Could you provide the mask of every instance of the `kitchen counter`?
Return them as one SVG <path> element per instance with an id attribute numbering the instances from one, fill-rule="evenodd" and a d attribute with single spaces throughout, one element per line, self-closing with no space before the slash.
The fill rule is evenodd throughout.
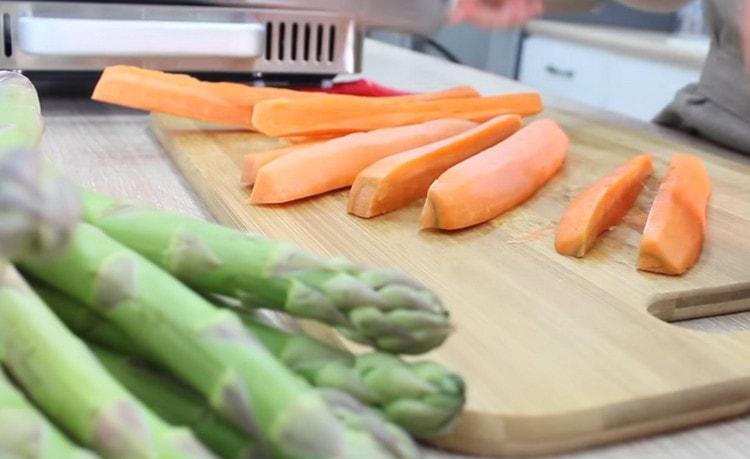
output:
<path id="1" fill-rule="evenodd" d="M 76 183 L 115 195 L 139 199 L 157 206 L 195 216 L 209 218 L 208 213 L 149 132 L 147 116 L 136 112 L 98 104 L 82 99 L 45 98 L 43 102 L 48 128 L 42 148 Z M 471 84 L 484 93 L 489 94 L 525 88 L 518 83 L 476 70 L 444 62 L 438 59 L 376 42 L 366 44 L 365 75 L 384 84 L 414 90 L 430 90 L 463 84 Z M 750 416 L 676 433 L 562 456 L 569 459 L 642 457 L 647 458 L 700 458 L 710 455 L 720 457 L 745 457 L 750 445 Z M 550 96 L 545 95 L 546 103 L 576 122 L 585 123 L 595 120 L 618 128 L 624 143 L 634 131 L 660 135 L 715 154 L 729 161 L 750 161 L 733 153 L 678 133 Z M 712 330 L 750 329 L 750 313 L 729 318 L 704 320 L 693 326 Z M 429 459 L 458 459 L 467 457 L 439 452 L 429 452 Z"/>
<path id="2" fill-rule="evenodd" d="M 583 44 L 632 55 L 643 58 L 649 58 L 660 62 L 676 64 L 693 68 L 700 68 L 705 60 L 709 47 L 709 41 L 707 37 L 662 33 L 615 27 L 584 25 L 542 20 L 536 20 L 529 23 L 525 29 L 528 34 L 538 36 L 544 36 Z"/>

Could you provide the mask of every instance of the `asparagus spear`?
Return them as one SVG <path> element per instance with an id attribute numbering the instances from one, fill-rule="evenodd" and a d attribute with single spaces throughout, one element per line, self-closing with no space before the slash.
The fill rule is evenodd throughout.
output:
<path id="1" fill-rule="evenodd" d="M 376 352 L 357 356 L 303 335 L 292 334 L 262 323 L 244 313 L 241 318 L 245 325 L 282 363 L 316 387 L 325 387 L 338 389 L 348 393 L 362 402 L 377 408 L 389 419 L 416 436 L 426 437 L 442 433 L 449 428 L 460 412 L 464 402 L 464 385 L 460 377 L 436 363 L 430 362 L 407 363 L 392 355 Z M 67 296 L 45 286 L 35 286 L 35 290 L 50 306 L 66 325 L 83 338 L 123 354 L 147 357 L 126 335 L 111 322 Z"/>
<path id="2" fill-rule="evenodd" d="M 365 268 L 340 260 L 323 260 L 292 246 L 183 216 L 120 203 L 106 196 L 84 192 L 85 218 L 110 236 L 133 249 L 198 290 L 241 298 L 247 306 L 281 310 L 295 316 L 317 320 L 335 326 L 348 338 L 390 352 L 415 354 L 425 352 L 441 344 L 451 330 L 448 314 L 434 294 L 408 277 L 396 272 Z"/>
<path id="3" fill-rule="evenodd" d="M 11 149 L 19 147 L 35 147 L 41 139 L 43 128 L 43 121 L 37 92 L 31 82 L 21 74 L 7 71 L 0 71 L 0 150 Z"/>
<path id="4" fill-rule="evenodd" d="M 391 354 L 374 352 L 358 355 L 325 344 L 310 337 L 286 332 L 260 322 L 248 316 L 243 316 L 243 321 L 248 329 L 288 367 L 315 386 L 339 389 L 352 395 L 362 402 L 377 408 L 389 419 L 417 437 L 428 437 L 443 433 L 449 429 L 460 412 L 465 401 L 464 386 L 462 379 L 439 364 L 428 361 L 408 363 Z"/>
<path id="5" fill-rule="evenodd" d="M 189 427 L 203 443 L 225 459 L 261 458 L 263 453 L 249 438 L 213 413 L 199 394 L 187 388 L 174 379 L 158 371 L 136 358 L 117 353 L 96 345 L 90 345 L 93 352 L 110 373 L 132 393 L 164 419 L 171 423 Z"/>
<path id="6" fill-rule="evenodd" d="M 9 258 L 25 255 L 31 252 L 47 251 L 52 247 L 58 246 L 67 239 L 71 227 L 80 216 L 80 206 L 77 191 L 52 171 L 40 154 L 30 150 L 38 145 L 43 131 L 43 120 L 41 116 L 40 105 L 36 90 L 27 78 L 19 73 L 0 71 L 0 216 L 0 257 Z"/>
<path id="7" fill-rule="evenodd" d="M 0 369 L 0 427 L 0 458 L 7 456 L 32 459 L 92 459 L 97 458 L 94 454 L 82 449 L 75 445 L 40 413 L 26 399 L 6 378 Z"/>
<path id="8" fill-rule="evenodd" d="M 120 386 L 99 364 L 87 348 L 71 334 L 28 287 L 12 265 L 5 263 L 0 267 L 0 346 L 3 350 L 3 363 L 12 375 L 47 415 L 65 428 L 75 439 L 97 451 L 107 458 L 150 458 L 157 459 L 210 458 L 214 457 L 197 442 L 187 430 L 170 427 L 152 414 Z"/>
<path id="9" fill-rule="evenodd" d="M 13 150 L 0 150 L 0 226 L 0 258 L 13 259 L 43 253 L 48 254 L 65 245 L 80 215 L 80 201 L 77 190 L 60 176 L 53 172 L 41 154 L 35 150 L 15 149 Z M 5 109 L 0 103 L 0 114 Z"/>
<path id="10" fill-rule="evenodd" d="M 0 258 L 0 346 L 3 363 L 39 406 L 78 440 L 110 458 L 213 458 L 186 430 L 173 428 L 150 413 L 122 388 L 99 364 L 84 345 L 70 333 L 30 289 L 12 265 Z M 46 169 L 40 154 L 34 151 L 15 150 L 0 157 L 0 219 L 4 224 L 0 233 L 0 247 L 3 255 L 22 257 L 46 255 L 63 249 L 75 224 L 76 192 Z M 23 110 L 19 109 L 15 120 L 23 123 Z M 0 79 L 0 92 L 7 90 Z M 29 138 L 25 144 L 34 143 Z"/>
<path id="11" fill-rule="evenodd" d="M 206 397 L 212 407 L 230 419 L 246 433 L 259 433 L 277 455 L 289 458 L 410 458 L 419 454 L 409 438 L 389 424 L 375 425 L 369 416 L 342 404 L 332 410 L 306 382 L 290 373 L 248 333 L 232 311 L 218 309 L 146 260 L 88 224 L 80 223 L 65 254 L 49 260 L 24 260 L 22 265 L 29 273 L 86 304 L 111 320 L 152 359 L 168 369 Z"/>

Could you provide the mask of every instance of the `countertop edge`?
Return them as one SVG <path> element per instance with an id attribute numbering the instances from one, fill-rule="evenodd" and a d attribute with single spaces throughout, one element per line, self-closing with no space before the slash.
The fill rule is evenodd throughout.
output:
<path id="1" fill-rule="evenodd" d="M 628 55 L 663 62 L 667 62 L 684 67 L 700 69 L 705 61 L 707 53 L 705 49 L 691 46 L 670 45 L 669 41 L 673 39 L 680 40 L 680 35 L 637 30 L 624 28 L 596 26 L 567 23 L 556 21 L 536 20 L 531 22 L 525 27 L 525 32 L 530 35 L 548 37 L 587 45 Z"/>

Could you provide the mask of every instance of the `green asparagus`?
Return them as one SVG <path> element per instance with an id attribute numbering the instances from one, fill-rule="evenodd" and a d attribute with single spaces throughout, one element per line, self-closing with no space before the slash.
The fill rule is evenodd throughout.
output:
<path id="1" fill-rule="evenodd" d="M 43 120 L 41 116 L 39 100 L 35 89 L 29 80 L 19 73 L 0 71 L 0 216 L 0 257 L 8 259 L 49 250 L 53 247 L 60 246 L 69 236 L 69 230 L 80 215 L 80 205 L 77 191 L 53 171 L 41 154 L 33 150 L 39 143 L 43 130 Z"/>
<path id="2" fill-rule="evenodd" d="M 52 254 L 54 250 L 64 246 L 80 216 L 80 201 L 77 190 L 55 172 L 37 150 L 15 149 L 13 150 L 0 150 L 0 226 L 0 258 L 11 259 L 39 254 Z"/>
<path id="3" fill-rule="evenodd" d="M 377 352 L 356 356 L 344 350 L 332 347 L 307 336 L 292 334 L 262 323 L 243 313 L 241 319 L 250 332 L 285 365 L 316 387 L 335 388 L 347 392 L 362 402 L 377 408 L 388 418 L 416 436 L 426 437 L 442 433 L 450 428 L 464 404 L 464 386 L 461 378 L 438 364 L 431 362 L 407 363 L 392 355 Z M 86 340 L 127 355 L 138 355 L 147 358 L 121 330 L 102 316 L 88 309 L 69 297 L 45 286 L 34 286 L 37 292 L 69 328 Z"/>
<path id="4" fill-rule="evenodd" d="M 12 265 L 5 263 L 0 268 L 0 346 L 3 350 L 3 362 L 10 373 L 42 410 L 77 440 L 108 458 L 137 458 L 160 459 L 209 458 L 214 457 L 197 442 L 187 430 L 174 428 L 166 424 L 145 408 L 113 379 L 84 345 L 75 338 L 28 287 Z"/>
<path id="5" fill-rule="evenodd" d="M 109 236 L 130 247 L 196 289 L 208 293 L 222 294 L 242 299 L 247 306 L 280 310 L 295 316 L 317 320 L 334 326 L 350 339 L 388 352 L 417 354 L 433 349 L 443 342 L 451 330 L 448 314 L 435 295 L 412 279 L 400 273 L 357 266 L 342 260 L 322 260 L 296 247 L 183 216 L 120 203 L 108 197 L 84 191 L 84 211 L 87 221 L 105 231 Z"/>
<path id="6" fill-rule="evenodd" d="M 0 369 L 0 427 L 0 458 L 7 454 L 15 457 L 33 459 L 95 459 L 95 455 L 75 445 L 43 416 L 11 383 Z"/>
<path id="7" fill-rule="evenodd" d="M 0 71 L 0 150 L 12 149 L 20 147 L 32 148 L 40 142 L 43 131 L 43 121 L 37 92 L 31 82 L 24 76 L 18 73 L 6 71 Z"/>
<path id="8" fill-rule="evenodd" d="M 110 373 L 132 393 L 162 418 L 173 424 L 189 427 L 201 441 L 225 459 L 246 459 L 263 457 L 263 453 L 253 441 L 223 420 L 216 417 L 199 394 L 187 388 L 171 377 L 162 373 L 136 358 L 117 353 L 96 345 L 89 345 L 100 361 Z"/>
<path id="9" fill-rule="evenodd" d="M 217 308 L 148 261 L 87 224 L 79 224 L 66 253 L 49 260 L 24 260 L 21 265 L 27 272 L 86 304 L 114 322 L 128 337 L 149 353 L 149 357 L 189 384 L 206 397 L 212 407 L 232 421 L 246 433 L 259 434 L 275 454 L 288 458 L 410 458 L 418 454 L 411 440 L 391 425 L 376 426 L 365 416 L 345 406 L 331 410 L 323 399 L 306 382 L 290 373 L 259 343 L 247 331 L 234 312 Z"/>
<path id="10" fill-rule="evenodd" d="M 362 402 L 377 408 L 390 420 L 417 437 L 428 437 L 443 433 L 450 428 L 464 405 L 465 397 L 463 379 L 436 363 L 427 361 L 415 363 L 408 363 L 391 354 L 377 352 L 355 355 L 344 350 L 329 346 L 310 337 L 286 332 L 260 322 L 248 316 L 243 316 L 243 321 L 248 329 L 288 367 L 317 387 L 335 388 L 351 394 Z"/>
<path id="11" fill-rule="evenodd" d="M 141 348 L 110 320 L 81 302 L 45 284 L 31 279 L 30 284 L 36 293 L 49 307 L 62 322 L 76 335 L 85 341 L 119 354 L 132 356 L 145 360 L 150 359 L 147 351 Z"/>

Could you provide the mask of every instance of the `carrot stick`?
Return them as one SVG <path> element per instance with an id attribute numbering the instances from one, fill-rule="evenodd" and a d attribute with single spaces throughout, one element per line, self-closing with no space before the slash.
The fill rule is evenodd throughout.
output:
<path id="1" fill-rule="evenodd" d="M 699 259 L 705 238 L 707 222 L 707 206 L 711 191 L 711 182 L 701 158 L 677 153 L 672 159 L 667 175 L 660 187 L 649 214 L 641 242 L 638 263 L 638 269 L 662 274 L 679 275 L 691 268 Z"/>
<path id="2" fill-rule="evenodd" d="M 204 82 L 184 74 L 174 74 L 128 66 L 113 66 L 105 69 L 95 88 L 91 99 L 142 110 L 163 113 L 244 128 L 251 129 L 251 116 L 254 105 L 263 100 L 282 97 L 289 98 L 319 97 L 319 95 L 284 89 L 254 87 L 237 83 L 216 83 Z"/>
<path id="3" fill-rule="evenodd" d="M 314 143 L 330 140 L 339 136 L 294 136 L 292 137 L 280 137 L 279 139 L 290 145 Z"/>
<path id="4" fill-rule="evenodd" d="M 374 99 L 361 98 L 352 100 L 330 99 L 323 101 L 284 99 L 278 99 L 261 102 L 255 108 L 253 115 L 253 125 L 260 131 L 270 136 L 331 135 L 344 134 L 419 123 L 442 118 L 457 118 L 483 122 L 498 115 L 515 113 L 523 116 L 536 114 L 543 108 L 540 96 L 536 93 L 525 93 L 466 99 L 446 99 L 427 101 L 400 101 L 396 103 L 383 103 L 381 99 Z"/>
<path id="5" fill-rule="evenodd" d="M 517 115 L 502 115 L 470 130 L 438 142 L 384 158 L 368 167 L 357 176 L 349 194 L 348 211 L 353 214 L 364 218 L 368 218 L 398 209 L 418 199 L 425 197 L 430 186 L 441 174 L 454 165 L 500 142 L 522 127 L 522 119 Z"/>
<path id="6" fill-rule="evenodd" d="M 554 120 L 544 119 L 532 123 L 497 145 L 468 159 L 446 171 L 430 187 L 421 218 L 421 227 L 453 230 L 469 227 L 493 219 L 530 198 L 553 176 L 558 172 L 564 161 L 570 140 Z"/>
<path id="7" fill-rule="evenodd" d="M 261 168 L 257 175 L 255 184 L 251 196 L 251 202 L 255 204 L 283 203 L 350 186 L 358 174 L 369 165 L 387 156 L 430 143 L 458 134 L 474 127 L 475 123 L 463 120 L 447 119 L 429 122 L 418 125 L 384 129 L 367 133 L 360 133 L 338 138 L 283 156 Z"/>
<path id="8" fill-rule="evenodd" d="M 296 99 L 304 99 L 337 98 L 343 100 L 366 98 L 357 96 L 331 95 L 278 88 L 249 86 L 244 84 L 223 82 L 218 83 L 202 81 L 183 74 L 175 74 L 121 65 L 106 68 L 97 84 L 92 97 L 95 100 L 147 111 L 158 112 L 249 129 L 253 129 L 251 122 L 252 112 L 255 105 L 262 101 L 279 98 Z M 384 103 L 392 103 L 399 100 L 428 100 L 448 98 L 478 97 L 478 93 L 470 87 L 463 86 L 437 92 L 406 96 L 377 98 Z"/>
<path id="9" fill-rule="evenodd" d="M 258 172 L 260 168 L 280 157 L 305 148 L 322 143 L 324 141 L 309 141 L 311 142 L 297 144 L 275 149 L 245 154 L 243 160 L 241 183 L 242 186 L 252 186 L 255 182 Z"/>
<path id="10" fill-rule="evenodd" d="M 645 154 L 637 156 L 614 170 L 614 171 L 596 182 L 573 200 L 567 208 L 557 228 L 556 241 L 556 249 L 561 254 L 582 258 L 596 243 L 598 236 L 619 223 L 632 206 L 643 188 L 645 182 L 653 171 L 651 155 Z"/>

